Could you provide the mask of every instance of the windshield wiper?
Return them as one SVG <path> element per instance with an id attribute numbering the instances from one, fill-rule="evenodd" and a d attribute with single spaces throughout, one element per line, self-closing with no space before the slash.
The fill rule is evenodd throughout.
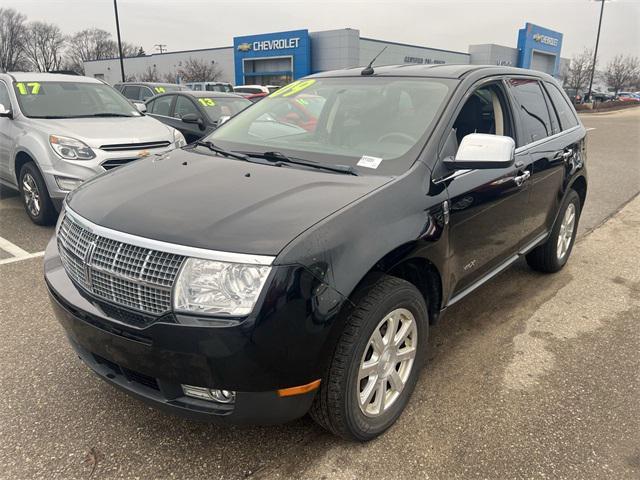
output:
<path id="1" fill-rule="evenodd" d="M 101 112 L 97 113 L 78 116 L 78 118 L 81 117 L 132 117 L 135 115 L 131 115 L 119 113 L 104 112 Z"/>
<path id="2" fill-rule="evenodd" d="M 345 174 L 357 176 L 359 174 L 352 166 L 332 164 L 325 164 L 288 156 L 280 152 L 274 151 L 269 151 L 262 153 L 246 153 L 250 156 L 260 158 L 284 164 L 292 164 L 315 168 Z"/>
<path id="3" fill-rule="evenodd" d="M 203 141 L 199 140 L 191 144 L 193 147 L 199 146 L 203 146 L 216 153 L 220 155 L 225 156 L 230 158 L 234 158 L 251 162 L 249 156 L 243 154 L 230 151 L 224 149 L 216 146 L 213 142 L 207 141 Z"/>

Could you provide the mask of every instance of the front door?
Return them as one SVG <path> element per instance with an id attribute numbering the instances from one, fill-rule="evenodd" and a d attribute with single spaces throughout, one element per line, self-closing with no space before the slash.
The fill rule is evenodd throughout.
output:
<path id="1" fill-rule="evenodd" d="M 515 165 L 505 168 L 457 171 L 445 181 L 448 190 L 450 215 L 449 242 L 451 265 L 450 271 L 453 295 L 458 294 L 488 273 L 517 256 L 522 237 L 523 222 L 528 200 L 528 176 L 529 158 L 527 154 L 516 152 Z M 515 136 L 514 115 L 502 82 L 493 82 L 480 86 L 468 97 L 453 123 L 457 144 L 468 134 L 475 133 Z"/>
<path id="2" fill-rule="evenodd" d="M 0 117 L 0 178 L 13 183 L 17 180 L 11 178 L 12 168 L 13 136 L 16 132 L 13 132 L 13 120 L 7 117 Z M 14 111 L 10 98 L 8 87 L 3 81 L 0 81 L 0 103 L 7 109 Z"/>

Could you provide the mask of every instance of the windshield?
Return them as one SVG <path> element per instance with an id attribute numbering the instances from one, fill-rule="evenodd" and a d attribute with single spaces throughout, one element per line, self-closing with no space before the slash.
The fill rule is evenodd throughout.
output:
<path id="1" fill-rule="evenodd" d="M 22 112 L 25 116 L 33 118 L 75 118 L 97 116 L 122 116 L 131 117 L 140 116 L 139 112 L 119 93 L 110 86 L 100 83 L 76 82 L 14 82 L 14 89 Z"/>
<path id="2" fill-rule="evenodd" d="M 206 138 L 229 150 L 251 153 L 277 152 L 315 162 L 353 166 L 361 173 L 396 174 L 406 171 L 413 163 L 436 117 L 443 105 L 453 81 L 425 78 L 389 77 L 348 77 L 344 78 L 324 78 L 300 80 L 281 88 L 235 117 Z"/>
<path id="3" fill-rule="evenodd" d="M 205 111 L 210 120 L 214 122 L 217 122 L 221 116 L 233 116 L 250 106 L 254 104 L 248 99 L 231 97 L 229 98 L 213 98 L 199 97 L 197 100 L 200 105 Z"/>

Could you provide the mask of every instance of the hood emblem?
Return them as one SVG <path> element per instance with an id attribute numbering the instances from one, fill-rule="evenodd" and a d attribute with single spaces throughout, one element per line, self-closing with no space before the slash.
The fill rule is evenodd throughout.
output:
<path id="1" fill-rule="evenodd" d="M 145 149 L 146 150 L 142 150 L 137 153 L 137 157 L 140 158 L 144 158 L 150 155 L 151 152 L 149 150 Z"/>

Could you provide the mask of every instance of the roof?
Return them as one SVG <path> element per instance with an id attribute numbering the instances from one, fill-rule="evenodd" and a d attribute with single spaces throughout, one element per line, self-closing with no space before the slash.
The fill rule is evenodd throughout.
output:
<path id="1" fill-rule="evenodd" d="M 396 76 L 419 77 L 440 78 L 459 79 L 473 72 L 485 72 L 489 75 L 531 75 L 543 78 L 552 79 L 548 74 L 538 71 L 512 67 L 489 65 L 455 64 L 416 65 L 411 64 L 374 66 L 374 74 L 370 76 Z M 322 72 L 311 76 L 313 78 L 360 76 L 360 72 L 366 67 L 360 66 L 346 69 Z"/>
<path id="2" fill-rule="evenodd" d="M 75 75 L 32 72 L 8 72 L 8 74 L 12 76 L 14 80 L 19 82 L 34 81 L 39 81 L 44 82 L 48 81 L 65 82 L 73 82 L 78 83 L 82 82 L 87 83 L 104 83 L 99 80 L 91 77 Z"/>
<path id="3" fill-rule="evenodd" d="M 186 94 L 194 97 L 201 98 L 245 98 L 242 96 L 237 94 L 224 92 L 212 91 L 201 91 L 185 90 L 180 91 L 172 92 L 167 92 L 167 94 Z"/>
<path id="4" fill-rule="evenodd" d="M 114 85 L 141 85 L 153 87 L 159 86 L 170 86 L 185 87 L 184 85 L 176 84 L 168 82 L 157 82 L 135 81 L 129 81 L 127 82 L 118 82 Z"/>

